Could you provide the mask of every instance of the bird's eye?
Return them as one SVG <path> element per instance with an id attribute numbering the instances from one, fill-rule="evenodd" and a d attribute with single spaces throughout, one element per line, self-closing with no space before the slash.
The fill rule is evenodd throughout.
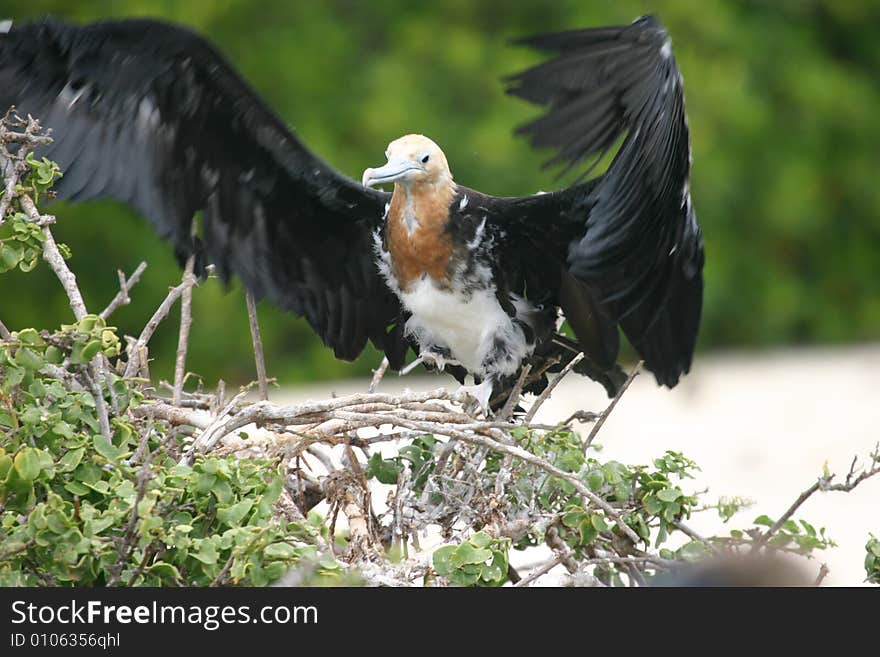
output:
<path id="1" fill-rule="evenodd" d="M 427 163 L 429 160 L 430 155 L 425 155 L 421 160 L 422 163 Z"/>

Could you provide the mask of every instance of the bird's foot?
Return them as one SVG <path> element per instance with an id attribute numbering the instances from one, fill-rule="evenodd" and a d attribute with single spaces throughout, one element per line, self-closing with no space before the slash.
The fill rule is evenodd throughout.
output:
<path id="1" fill-rule="evenodd" d="M 419 365 L 422 364 L 428 367 L 443 372 L 447 364 L 456 364 L 455 360 L 447 358 L 441 353 L 430 351 L 422 351 L 415 360 L 400 370 L 399 375 L 404 376 L 408 374 Z"/>
<path id="2" fill-rule="evenodd" d="M 422 361 L 425 365 L 442 372 L 447 364 L 453 362 L 451 359 L 449 361 L 443 354 L 428 351 L 420 354 Z"/>
<path id="3" fill-rule="evenodd" d="M 458 389 L 459 393 L 463 392 L 476 401 L 485 416 L 488 417 L 491 415 L 490 401 L 493 390 L 493 383 L 491 379 L 485 379 L 481 384 L 471 386 L 463 385 Z"/>

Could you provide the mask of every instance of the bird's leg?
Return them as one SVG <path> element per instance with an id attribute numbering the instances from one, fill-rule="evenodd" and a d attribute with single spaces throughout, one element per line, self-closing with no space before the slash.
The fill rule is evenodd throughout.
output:
<path id="1" fill-rule="evenodd" d="M 491 396 L 494 388 L 494 380 L 489 376 L 480 383 L 476 385 L 462 385 L 458 390 L 459 393 L 464 392 L 476 401 L 479 405 L 486 417 L 490 417 L 492 413 L 490 405 Z"/>

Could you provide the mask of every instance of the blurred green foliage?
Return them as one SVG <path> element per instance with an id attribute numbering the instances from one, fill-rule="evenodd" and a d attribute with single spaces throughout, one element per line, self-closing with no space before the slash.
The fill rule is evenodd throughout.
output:
<path id="1" fill-rule="evenodd" d="M 504 95 L 499 78 L 538 61 L 538 54 L 510 46 L 509 39 L 544 31 L 626 22 L 644 13 L 656 13 L 669 29 L 686 85 L 694 158 L 692 193 L 705 235 L 707 256 L 705 312 L 699 348 L 875 340 L 880 338 L 880 131 L 878 127 L 880 51 L 880 5 L 870 0 L 814 0 L 592 3 L 569 0 L 523 2 L 451 0 L 429 4 L 400 1 L 257 2 L 252 0 L 138 0 L 70 3 L 64 0 L 4 0 L 0 13 L 19 20 L 51 13 L 82 21 L 113 16 L 150 15 L 189 24 L 210 38 L 312 150 L 352 177 L 381 161 L 386 143 L 404 133 L 421 131 L 442 144 L 458 181 L 496 195 L 522 194 L 561 185 L 550 172 L 538 171 L 543 159 L 512 134 L 512 128 L 535 115 L 537 110 Z M 77 273 L 90 308 L 98 312 L 116 293 L 116 268 L 131 272 L 142 258 L 150 264 L 129 305 L 112 318 L 122 332 L 136 334 L 179 273 L 170 251 L 132 212 L 107 202 L 53 209 L 62 217 L 54 232 L 77 254 L 70 264 Z M 245 306 L 240 287 L 208 282 L 196 291 L 189 369 L 238 383 L 254 378 Z M 302 321 L 262 304 L 260 310 L 270 373 L 286 383 L 366 373 L 379 359 L 372 351 L 354 365 L 335 361 Z M 0 278 L 0 317 L 11 329 L 69 321 L 69 310 L 47 267 L 33 274 L 11 273 Z M 178 330 L 173 321 L 161 326 L 151 345 L 157 374 L 170 376 Z"/>

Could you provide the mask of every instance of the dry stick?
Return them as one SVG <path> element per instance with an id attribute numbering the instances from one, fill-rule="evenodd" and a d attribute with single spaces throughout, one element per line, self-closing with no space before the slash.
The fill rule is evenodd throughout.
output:
<path id="1" fill-rule="evenodd" d="M 3 195 L 0 199 L 0 227 L 5 222 L 4 218 L 14 195 L 15 185 L 18 177 L 14 174 L 9 176 Z"/>
<path id="2" fill-rule="evenodd" d="M 549 560 L 543 565 L 535 570 L 526 577 L 513 585 L 516 587 L 526 587 L 539 578 L 547 573 L 561 563 L 571 555 L 571 553 L 558 555 L 554 558 Z"/>
<path id="3" fill-rule="evenodd" d="M 96 365 L 95 359 L 90 363 L 89 374 L 85 377 L 88 381 L 92 396 L 94 398 L 101 434 L 110 441 L 111 437 L 111 431 L 109 421 L 109 413 L 103 395 L 101 388 L 101 381 L 106 375 L 102 365 Z M 100 354 L 94 358 L 98 359 L 102 356 Z"/>
<path id="4" fill-rule="evenodd" d="M 518 458 L 570 483 L 580 494 L 602 510 L 635 545 L 640 540 L 632 529 L 625 524 L 617 511 L 585 486 L 577 477 L 558 468 L 541 458 L 515 445 L 505 444 L 497 438 L 465 432 L 466 426 L 457 428 L 441 422 L 413 421 L 404 416 L 374 413 L 348 413 L 341 409 L 350 406 L 367 403 L 400 404 L 441 400 L 453 401 L 460 404 L 466 402 L 465 395 L 440 389 L 424 393 L 412 393 L 396 397 L 385 394 L 358 394 L 345 397 L 290 406 L 277 406 L 267 402 L 257 402 L 243 409 L 224 421 L 225 410 L 199 437 L 193 445 L 193 450 L 182 462 L 189 461 L 194 453 L 208 451 L 225 435 L 248 424 L 285 423 L 295 423 L 304 417 L 325 414 L 320 420 L 327 420 L 326 414 L 332 412 L 338 419 L 347 420 L 353 419 L 380 424 L 391 424 L 427 433 L 434 433 L 483 447 Z M 485 429 L 490 435 L 505 436 L 498 429 Z"/>
<path id="5" fill-rule="evenodd" d="M 640 360 L 630 373 L 627 379 L 621 387 L 617 394 L 605 410 L 601 414 L 584 443 L 583 448 L 585 453 L 592 443 L 602 426 L 632 382 L 637 375 L 644 361 Z"/>
<path id="6" fill-rule="evenodd" d="M 341 419 L 349 419 L 353 415 L 356 419 L 383 424 L 392 424 L 416 430 L 443 435 L 516 457 L 568 482 L 594 505 L 602 509 L 634 544 L 639 543 L 639 538 L 632 529 L 625 524 L 616 510 L 586 487 L 577 477 L 560 469 L 518 446 L 506 444 L 497 439 L 467 432 L 440 422 L 414 421 L 398 416 L 361 413 L 351 414 L 338 410 L 335 415 Z M 388 403 L 392 400 L 388 395 L 353 395 L 349 397 L 288 407 L 280 407 L 264 402 L 258 402 L 244 409 L 223 423 L 216 422 L 197 439 L 193 451 L 205 451 L 211 449 L 221 437 L 250 423 L 280 422 L 307 414 L 338 409 L 367 397 Z M 439 390 L 429 393 L 406 395 L 400 398 L 409 401 L 425 401 L 441 398 L 451 399 L 463 403 L 462 395 Z M 499 430 L 486 430 L 495 433 Z"/>
<path id="7" fill-rule="evenodd" d="M 192 465 L 195 454 L 198 450 L 198 442 L 205 435 L 216 435 L 216 438 L 211 445 L 211 448 L 221 438 L 229 432 L 218 432 L 217 428 L 227 425 L 223 421 L 227 414 L 231 412 L 236 405 L 243 397 L 247 395 L 248 390 L 246 389 L 240 392 L 230 400 L 217 416 L 203 431 L 202 435 L 195 441 L 190 450 L 184 452 L 179 462 L 182 465 Z M 256 402 L 262 404 L 269 402 Z"/>
<path id="8" fill-rule="evenodd" d="M 51 364 L 44 364 L 39 371 L 40 373 L 60 381 L 66 385 L 68 389 L 77 392 L 84 392 L 85 390 L 82 384 L 78 381 L 74 375 L 61 367 Z"/>
<path id="9" fill-rule="evenodd" d="M 49 227 L 56 219 L 49 215 L 41 215 L 30 197 L 23 193 L 18 200 L 32 222 L 42 227 L 43 239 L 43 258 L 53 271 L 67 294 L 71 308 L 76 319 L 80 320 L 88 314 L 84 300 L 76 282 L 76 276 L 67 265 L 56 243 Z M 108 412 L 101 387 L 103 381 L 109 389 L 111 385 L 103 363 L 103 354 L 98 353 L 89 364 L 92 374 L 91 386 L 102 435 L 109 439 L 111 435 Z"/>
<path id="10" fill-rule="evenodd" d="M 384 393 L 359 394 L 288 406 L 279 406 L 266 402 L 257 402 L 242 410 L 224 424 L 202 434 L 197 441 L 196 448 L 203 451 L 210 450 L 223 435 L 253 422 L 274 422 L 295 423 L 296 418 L 327 413 L 344 407 L 371 402 L 401 405 L 400 404 L 441 400 L 455 401 L 463 404 L 467 396 L 463 393 L 449 393 L 444 388 L 422 393 L 411 393 L 399 396 L 395 396 Z M 394 424 L 396 419 L 393 415 L 382 419 L 383 424 Z M 328 418 L 325 417 L 314 419 L 315 424 Z"/>
<path id="11" fill-rule="evenodd" d="M 523 368 L 518 379 L 507 400 L 504 406 L 498 415 L 496 419 L 500 421 L 505 421 L 511 416 L 520 398 L 526 380 L 531 370 L 531 364 L 527 363 Z"/>
<path id="12" fill-rule="evenodd" d="M 526 462 L 536 466 L 555 476 L 568 482 L 583 496 L 606 513 L 615 523 L 621 531 L 625 535 L 636 545 L 640 540 L 633 530 L 625 524 L 617 511 L 606 502 L 591 491 L 574 475 L 567 473 L 529 452 L 517 446 L 505 444 L 493 438 L 477 434 L 470 434 L 460 430 L 452 430 L 447 426 L 441 423 L 425 422 L 420 423 L 412 422 L 399 418 L 395 418 L 392 423 L 415 429 L 427 429 L 427 432 L 454 437 L 461 441 L 479 445 L 504 454 L 509 454 Z M 377 419 L 388 420 L 379 415 Z"/>
<path id="13" fill-rule="evenodd" d="M 219 587 L 225 582 L 230 572 L 234 562 L 235 555 L 233 550 L 223 567 L 214 580 L 210 583 L 209 587 Z"/>
<path id="14" fill-rule="evenodd" d="M 163 402 L 157 403 L 145 403 L 131 408 L 129 412 L 133 417 L 140 418 L 160 419 L 168 422 L 173 425 L 188 425 L 204 430 L 211 425 L 212 419 L 203 414 L 187 409 L 179 408 Z"/>
<path id="15" fill-rule="evenodd" d="M 120 289 L 105 309 L 101 312 L 99 316 L 106 320 L 115 310 L 124 305 L 128 305 L 131 301 L 129 295 L 130 291 L 139 281 L 147 265 L 143 260 L 127 280 L 122 270 L 118 270 Z"/>
<path id="16" fill-rule="evenodd" d="M 816 578 L 813 584 L 814 587 L 819 587 L 827 576 L 830 571 L 826 563 L 822 563 Z"/>
<path id="17" fill-rule="evenodd" d="M 246 300 L 253 345 L 256 368 L 258 378 L 260 398 L 262 400 L 268 400 L 268 387 L 263 348 L 256 307 L 256 303 L 253 294 L 248 290 L 246 290 Z"/>
<path id="18" fill-rule="evenodd" d="M 146 347 L 159 325 L 165 318 L 173 305 L 186 289 L 193 286 L 197 280 L 192 276 L 185 277 L 183 282 L 170 290 L 167 296 L 157 309 L 142 331 L 139 337 L 133 344 L 129 345 L 129 359 L 123 377 L 128 378 L 135 376 L 140 369 L 142 365 L 146 365 L 145 351 Z"/>
<path id="19" fill-rule="evenodd" d="M 526 364 L 523 368 L 504 406 L 498 416 L 496 420 L 506 421 L 510 418 L 521 396 L 523 387 L 531 369 L 531 364 Z M 495 485 L 495 494 L 497 498 L 503 497 L 505 485 L 512 475 L 513 457 L 509 455 L 506 455 L 496 476 Z"/>
<path id="20" fill-rule="evenodd" d="M 192 322 L 191 306 L 192 300 L 192 285 L 183 290 L 181 301 L 181 313 L 178 342 L 175 364 L 174 382 L 172 396 L 172 404 L 177 407 L 180 403 L 182 390 L 184 385 L 185 367 L 189 335 Z M 183 280 L 193 276 L 194 263 L 195 255 L 190 255 L 187 260 L 183 276 Z"/>
<path id="21" fill-rule="evenodd" d="M 382 360 L 378 368 L 374 371 L 368 391 L 370 393 L 374 393 L 385 374 L 390 364 L 386 355 Z"/>
<path id="22" fill-rule="evenodd" d="M 54 222 L 54 217 L 46 215 L 41 215 L 28 195 L 22 194 L 20 198 L 20 203 L 32 222 L 42 226 L 42 232 L 44 236 L 43 247 L 43 257 L 61 283 L 67 295 L 76 320 L 82 319 L 88 312 L 81 293 L 77 285 L 75 275 L 66 264 L 61 254 L 48 225 Z"/>
<path id="23" fill-rule="evenodd" d="M 2 123 L 17 127 L 24 127 L 24 132 L 9 131 L 4 125 L 0 125 L 0 162 L 3 166 L 3 173 L 6 177 L 4 193 L 0 199 L 0 226 L 4 224 L 4 219 L 12 201 L 16 197 L 15 188 L 17 184 L 27 171 L 28 167 L 26 156 L 35 146 L 51 143 L 53 139 L 47 134 L 39 134 L 42 130 L 39 122 L 29 115 L 26 121 L 20 118 L 15 112 L 15 107 L 11 106 L 3 117 Z M 18 143 L 20 147 L 15 155 L 11 155 L 6 146 L 10 143 Z"/>
<path id="24" fill-rule="evenodd" d="M 11 333 L 3 323 L 4 322 L 0 321 L 0 338 L 7 340 L 11 339 Z"/>
<path id="25" fill-rule="evenodd" d="M 524 423 L 529 424 L 541 406 L 548 398 L 558 384 L 585 356 L 584 352 L 580 352 L 571 360 L 554 380 L 550 382 L 526 414 L 524 418 Z"/>
<path id="26" fill-rule="evenodd" d="M 676 521 L 672 524 L 680 531 L 692 539 L 698 541 L 703 544 L 716 554 L 719 552 L 717 548 L 708 541 L 708 540 L 682 521 Z"/>

